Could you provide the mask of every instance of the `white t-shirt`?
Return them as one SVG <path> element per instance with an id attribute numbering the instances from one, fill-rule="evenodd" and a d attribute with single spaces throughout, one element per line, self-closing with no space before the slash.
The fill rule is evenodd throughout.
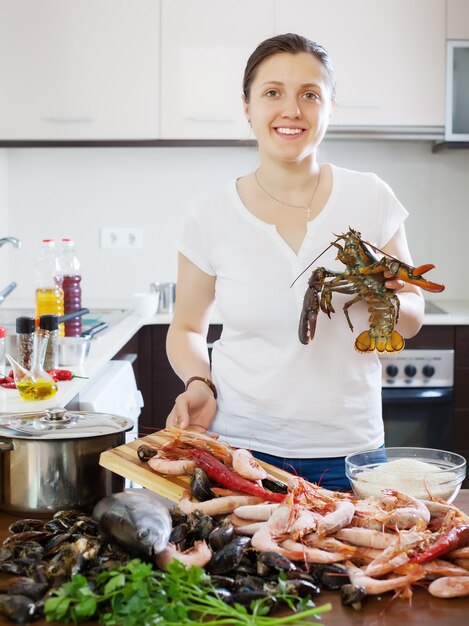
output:
<path id="1" fill-rule="evenodd" d="M 223 325 L 222 337 L 214 345 L 212 355 L 212 376 L 218 390 L 218 410 L 211 428 L 235 447 L 243 447 L 287 458 L 315 458 L 343 456 L 353 452 L 383 445 L 384 436 L 381 409 L 381 367 L 376 353 L 357 353 L 353 342 L 360 332 L 369 328 L 367 305 L 361 301 L 348 309 L 355 330 L 351 332 L 341 307 L 354 296 L 334 293 L 332 300 L 336 313 L 329 318 L 319 311 L 315 337 L 306 347 L 298 340 L 298 327 L 303 298 L 311 271 L 319 266 L 342 272 L 346 267 L 335 259 L 336 249 L 332 247 L 291 287 L 293 281 L 339 234 L 347 232 L 350 227 L 361 232 L 363 238 L 382 248 L 392 237 L 408 215 L 387 184 L 374 175 L 331 166 L 333 178 L 332 192 L 326 205 L 316 218 L 308 222 L 307 235 L 297 255 L 279 234 L 276 228 L 255 217 L 243 204 L 237 192 L 235 180 L 197 202 L 184 228 L 179 248 L 182 254 L 207 274 L 216 276 L 216 301 Z"/>

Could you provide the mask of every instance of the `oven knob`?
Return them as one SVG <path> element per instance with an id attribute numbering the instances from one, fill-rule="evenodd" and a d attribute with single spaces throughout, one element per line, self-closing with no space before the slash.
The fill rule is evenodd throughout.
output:
<path id="1" fill-rule="evenodd" d="M 429 365 L 425 365 L 422 369 L 422 371 L 423 375 L 427 378 L 431 378 L 435 373 L 435 369 L 433 366 Z"/>
<path id="2" fill-rule="evenodd" d="M 406 365 L 404 369 L 404 372 L 406 376 L 410 378 L 415 376 L 417 372 L 417 370 L 415 366 L 413 365 Z"/>
<path id="3" fill-rule="evenodd" d="M 388 365 L 386 368 L 386 374 L 390 377 L 396 377 L 398 373 L 398 367 L 395 365 Z"/>

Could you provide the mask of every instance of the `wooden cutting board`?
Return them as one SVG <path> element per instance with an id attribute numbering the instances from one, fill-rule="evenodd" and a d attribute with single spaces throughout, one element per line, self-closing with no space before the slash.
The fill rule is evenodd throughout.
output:
<path id="1" fill-rule="evenodd" d="M 140 461 L 137 454 L 138 447 L 143 444 L 153 447 L 158 447 L 167 440 L 164 429 L 156 433 L 138 439 L 102 453 L 100 457 L 100 465 L 111 471 L 140 485 L 176 503 L 180 501 L 184 490 L 188 488 L 190 480 L 190 476 L 164 476 L 155 472 L 145 463 Z M 265 463 L 260 462 L 270 475 L 284 482 L 291 478 L 292 474 Z"/>

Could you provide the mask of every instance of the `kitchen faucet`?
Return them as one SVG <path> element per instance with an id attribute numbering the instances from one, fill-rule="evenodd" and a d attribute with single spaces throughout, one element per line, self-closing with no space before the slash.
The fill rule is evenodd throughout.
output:
<path id="1" fill-rule="evenodd" d="M 17 286 L 16 282 L 12 282 L 0 291 L 0 304 L 2 304 L 5 299 Z M 0 238 L 0 247 L 7 243 L 11 243 L 15 248 L 21 247 L 21 241 L 17 238 L 9 236 L 10 237 L 6 237 Z"/>
<path id="2" fill-rule="evenodd" d="M 10 237 L 6 237 L 0 238 L 0 247 L 7 243 L 11 243 L 14 247 L 18 248 L 21 247 L 21 241 L 18 239 L 14 237 L 8 236 Z"/>

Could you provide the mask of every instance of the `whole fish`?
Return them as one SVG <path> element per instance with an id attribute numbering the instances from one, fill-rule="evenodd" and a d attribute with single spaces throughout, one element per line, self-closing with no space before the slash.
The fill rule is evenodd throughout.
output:
<path id="1" fill-rule="evenodd" d="M 101 499 L 94 508 L 93 516 L 98 522 L 102 531 L 133 555 L 144 557 L 152 557 L 165 549 L 169 541 L 172 528 L 172 521 L 168 510 L 153 493 L 144 489 L 130 489 Z"/>

